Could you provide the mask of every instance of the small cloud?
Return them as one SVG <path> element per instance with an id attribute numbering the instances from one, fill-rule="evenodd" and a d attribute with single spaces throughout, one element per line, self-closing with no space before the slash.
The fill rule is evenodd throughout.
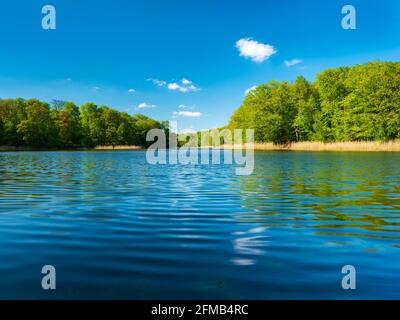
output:
<path id="1" fill-rule="evenodd" d="M 277 52 L 275 48 L 268 44 L 264 44 L 250 38 L 242 38 L 236 42 L 236 46 L 240 53 L 240 55 L 246 58 L 250 58 L 254 62 L 260 63 L 263 62 Z"/>
<path id="2" fill-rule="evenodd" d="M 193 84 L 192 83 L 192 81 L 185 78 L 184 77 L 181 81 L 182 84 L 186 86 Z"/>
<path id="3" fill-rule="evenodd" d="M 95 86 L 90 89 L 94 92 L 97 92 L 101 89 L 99 88 L 101 87 Z"/>
<path id="4" fill-rule="evenodd" d="M 194 85 L 192 81 L 185 78 L 181 79 L 180 83 L 174 82 L 172 82 L 168 83 L 167 81 L 156 79 L 150 78 L 146 81 L 150 81 L 157 86 L 162 87 L 167 87 L 169 90 L 174 91 L 178 91 L 183 93 L 199 91 L 201 90 L 200 88 Z"/>
<path id="5" fill-rule="evenodd" d="M 181 87 L 176 83 L 169 83 L 168 85 L 168 89 L 171 90 L 177 90 Z"/>
<path id="6" fill-rule="evenodd" d="M 252 87 L 246 90 L 245 91 L 245 95 L 248 95 L 249 93 L 257 88 L 257 86 L 252 86 Z"/>
<path id="7" fill-rule="evenodd" d="M 201 89 L 192 84 L 192 83 L 190 80 L 184 79 L 185 81 L 181 80 L 183 85 L 181 85 L 175 82 L 171 83 L 168 84 L 168 89 L 174 91 L 176 90 L 180 92 L 184 93 L 192 91 L 198 91 Z M 183 84 L 184 82 L 187 84 Z"/>
<path id="8" fill-rule="evenodd" d="M 131 88 L 129 90 L 128 88 L 128 93 L 134 93 L 137 91 L 135 89 Z"/>
<path id="9" fill-rule="evenodd" d="M 291 59 L 293 60 L 288 60 L 284 61 L 284 63 L 286 66 L 287 67 L 291 67 L 299 64 L 302 63 L 302 60 L 298 59 Z"/>
<path id="10" fill-rule="evenodd" d="M 201 117 L 202 115 L 202 113 L 200 112 L 194 111 L 196 112 L 188 111 L 176 111 L 174 112 L 173 113 L 173 114 L 176 118 L 177 116 L 188 117 Z"/>
<path id="11" fill-rule="evenodd" d="M 148 104 L 144 102 L 142 103 L 141 103 L 135 108 L 138 109 L 142 109 L 153 108 L 157 107 L 157 106 L 153 104 L 153 105 Z"/>
<path id="12" fill-rule="evenodd" d="M 178 106 L 179 109 L 188 109 L 192 110 L 196 107 L 194 106 L 189 106 L 181 104 L 181 105 Z"/>
<path id="13" fill-rule="evenodd" d="M 191 85 L 188 87 L 186 87 L 190 90 L 188 91 L 197 91 L 201 90 L 201 89 L 192 84 L 193 85 Z"/>
<path id="14" fill-rule="evenodd" d="M 160 87 L 162 87 L 166 86 L 167 82 L 162 80 L 152 78 L 148 78 L 147 81 L 149 81 L 156 85 Z"/>

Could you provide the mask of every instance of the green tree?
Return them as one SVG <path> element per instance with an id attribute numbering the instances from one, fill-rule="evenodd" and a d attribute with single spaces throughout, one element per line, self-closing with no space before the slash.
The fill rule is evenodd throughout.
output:
<path id="1" fill-rule="evenodd" d="M 320 118 L 316 119 L 315 133 L 322 141 L 340 141 L 344 139 L 343 133 L 340 129 L 341 127 L 346 125 L 345 111 L 342 102 L 348 93 L 348 89 L 345 83 L 349 69 L 347 68 L 328 69 L 324 71 L 317 76 L 316 86 L 318 90 L 320 98 L 321 111 L 316 115 Z"/>
<path id="2" fill-rule="evenodd" d="M 350 67 L 343 67 L 325 70 L 317 75 L 317 80 L 310 85 L 304 77 L 298 77 L 294 83 L 278 82 L 271 82 L 265 85 L 261 85 L 247 94 L 242 104 L 233 114 L 228 125 L 229 128 L 254 128 L 256 141 L 272 141 L 276 143 L 286 143 L 292 141 L 314 140 L 321 141 L 391 140 L 400 138 L 400 72 L 400 62 L 371 62 L 367 64 Z"/>
<path id="3" fill-rule="evenodd" d="M 160 129 L 161 127 L 160 123 L 157 121 L 147 117 L 147 116 L 140 114 L 139 114 L 132 117 L 132 124 L 134 129 L 132 139 L 133 137 L 132 143 L 138 145 L 143 146 L 147 146 L 151 144 L 153 142 L 147 142 L 146 140 L 146 136 L 148 131 L 154 128 L 156 128 Z"/>
<path id="4" fill-rule="evenodd" d="M 83 145 L 88 146 L 92 146 L 101 145 L 105 144 L 105 128 L 103 119 L 101 117 L 104 106 L 102 109 L 97 107 L 94 103 L 85 103 L 80 107 L 81 121 L 83 137 Z"/>
<path id="5" fill-rule="evenodd" d="M 4 125 L 2 119 L 0 119 L 0 145 L 4 144 L 3 143 L 4 127 Z"/>
<path id="6" fill-rule="evenodd" d="M 48 104 L 35 99 L 30 100 L 26 101 L 26 113 L 27 117 L 26 120 L 22 120 L 17 126 L 17 132 L 22 135 L 23 139 L 28 146 L 37 147 L 45 147 L 54 146 L 56 142 L 55 139 L 55 130 L 50 113 L 50 109 Z"/>
<path id="7" fill-rule="evenodd" d="M 228 126 L 231 129 L 255 129 L 255 141 L 271 141 L 275 143 L 287 143 L 296 139 L 296 132 L 293 124 L 297 113 L 297 106 L 294 100 L 291 85 L 286 82 L 279 82 L 273 81 L 266 85 L 262 85 L 251 91 L 247 94 L 241 107 L 234 113 Z"/>
<path id="8" fill-rule="evenodd" d="M 79 109 L 74 103 L 70 102 L 65 102 L 59 103 L 59 101 L 57 107 L 52 109 L 52 116 L 56 127 L 59 146 L 77 146 L 81 144 L 82 136 L 82 130 Z"/>
<path id="9" fill-rule="evenodd" d="M 2 122 L 3 130 L 3 139 L 2 143 L 6 145 L 17 146 L 24 145 L 25 143 L 21 134 L 18 132 L 17 127 L 21 121 L 26 120 L 25 101 L 22 99 L 18 98 L 16 99 L 4 99 L 0 100 L 0 121 Z"/>
<path id="10" fill-rule="evenodd" d="M 296 136 L 296 141 L 306 141 L 312 139 L 314 134 L 314 130 L 315 114 L 320 110 L 318 93 L 316 89 L 303 77 L 298 77 L 294 83 L 292 87 L 294 103 L 297 105 L 298 111 L 293 124 L 295 130 Z"/>
<path id="11" fill-rule="evenodd" d="M 114 146 L 118 144 L 121 140 L 118 134 L 119 124 L 119 114 L 116 110 L 110 109 L 106 107 L 102 107 L 102 124 L 104 124 L 105 128 L 105 144 Z M 122 129 L 121 127 L 120 133 L 122 133 Z M 122 141 L 123 144 L 126 141 Z"/>

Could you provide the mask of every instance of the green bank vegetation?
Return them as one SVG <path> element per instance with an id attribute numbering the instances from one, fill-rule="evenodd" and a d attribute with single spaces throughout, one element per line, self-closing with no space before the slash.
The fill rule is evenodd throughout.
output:
<path id="1" fill-rule="evenodd" d="M 106 106 L 99 107 L 92 103 L 85 103 L 79 108 L 72 102 L 55 101 L 50 104 L 34 99 L 28 100 L 18 99 L 0 99 L 0 145 L 7 146 L 42 148 L 59 148 L 92 147 L 103 145 L 128 145 L 147 146 L 146 133 L 151 129 L 156 128 L 168 130 L 168 122 L 160 122 L 139 114 L 132 116 L 124 112 L 119 112 Z"/>
<path id="2" fill-rule="evenodd" d="M 312 84 L 300 76 L 293 83 L 273 81 L 259 86 L 247 94 L 242 104 L 234 113 L 225 129 L 225 133 L 235 129 L 254 129 L 255 142 L 259 143 L 260 149 L 274 149 L 268 143 L 276 145 L 296 145 L 300 148 L 326 148 L 321 145 L 317 146 L 314 142 L 328 143 L 355 142 L 384 142 L 400 140 L 400 62 L 371 62 L 367 64 L 325 70 L 318 75 Z M 97 107 L 94 103 L 86 103 L 79 108 L 71 102 L 55 101 L 50 105 L 39 100 L 7 99 L 0 99 L 0 145 L 9 146 L 26 146 L 36 148 L 64 148 L 126 145 L 147 146 L 152 142 L 146 142 L 146 133 L 153 128 L 163 129 L 168 134 L 168 121 L 157 121 L 142 115 L 129 115 L 104 106 Z M 199 146 L 212 145 L 214 139 L 206 137 L 206 143 L 199 132 L 194 144 Z M 179 145 L 183 144 L 190 139 L 184 135 Z M 219 137 L 219 144 L 228 143 L 224 137 Z M 360 145 L 349 145 L 348 148 L 357 150 Z M 398 149 L 398 144 L 390 146 L 390 150 Z M 371 143 L 364 148 L 376 148 Z M 314 143 L 305 145 L 308 141 Z"/>
<path id="3" fill-rule="evenodd" d="M 400 62 L 371 62 L 367 64 L 326 70 L 317 75 L 316 79 L 312 84 L 303 77 L 298 77 L 293 83 L 273 81 L 259 86 L 247 94 L 242 104 L 233 114 L 227 127 L 231 129 L 254 129 L 255 142 L 272 142 L 276 144 L 289 144 L 293 142 L 311 141 L 328 142 L 355 141 L 388 141 L 400 139 Z"/>

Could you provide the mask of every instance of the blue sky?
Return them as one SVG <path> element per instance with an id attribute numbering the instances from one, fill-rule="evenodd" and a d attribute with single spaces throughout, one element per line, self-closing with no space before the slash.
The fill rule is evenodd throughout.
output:
<path id="1" fill-rule="evenodd" d="M 323 68 L 362 63 L 372 60 L 400 60 L 400 2 L 396 0 L 326 0 L 278 0 L 200 0 L 140 0 L 86 1 L 70 0 L 14 0 L 0 3 L 0 97 L 38 98 L 49 102 L 54 99 L 73 101 L 79 105 L 88 101 L 106 105 L 131 114 L 142 113 L 160 120 L 177 118 L 179 129 L 203 129 L 225 125 L 233 111 L 240 105 L 248 88 L 272 80 L 292 80 L 299 74 L 311 80 Z M 341 8 L 348 3 L 357 9 L 357 30 L 343 30 L 341 26 Z M 43 30 L 41 26 L 42 15 L 41 8 L 47 4 L 54 5 L 57 11 L 57 30 Z M 242 38 L 257 41 L 253 51 L 248 41 L 242 49 L 254 54 L 254 50 L 262 56 L 260 61 L 241 55 L 236 43 Z M 284 62 L 298 59 L 302 62 L 288 68 Z M 160 79 L 159 85 L 149 79 Z M 191 80 L 183 85 L 182 79 Z"/>

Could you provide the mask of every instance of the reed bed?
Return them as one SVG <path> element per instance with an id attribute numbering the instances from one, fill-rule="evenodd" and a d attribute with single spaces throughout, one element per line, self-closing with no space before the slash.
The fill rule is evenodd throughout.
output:
<path id="1" fill-rule="evenodd" d="M 104 146 L 97 146 L 93 149 L 98 150 L 139 150 L 144 148 L 139 146 L 133 145 L 124 145 L 112 146 L 106 145 Z"/>
<path id="2" fill-rule="evenodd" d="M 254 149 L 262 151 L 274 150 L 279 151 L 285 150 L 292 151 L 343 151 L 366 152 L 400 152 L 400 141 L 379 142 L 377 141 L 362 141 L 356 142 L 334 142 L 330 143 L 318 142 L 297 142 L 288 144 L 258 143 L 254 143 Z M 222 148 L 231 148 L 235 149 L 240 148 L 240 145 L 223 145 Z"/>

